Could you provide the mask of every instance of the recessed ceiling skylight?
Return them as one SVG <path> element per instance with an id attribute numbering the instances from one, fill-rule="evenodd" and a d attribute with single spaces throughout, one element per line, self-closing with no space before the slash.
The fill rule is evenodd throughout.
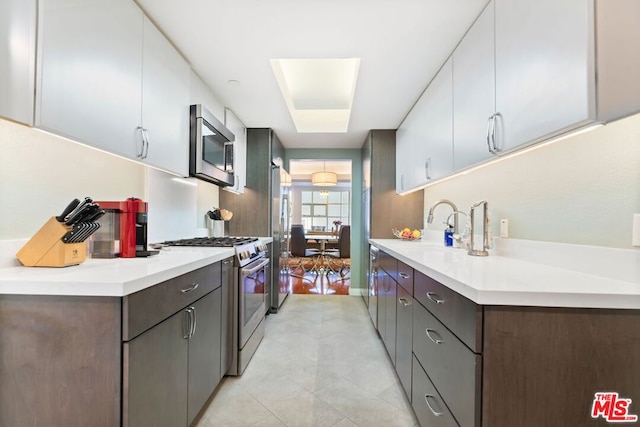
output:
<path id="1" fill-rule="evenodd" d="M 298 133 L 334 133 L 347 132 L 360 60 L 359 58 L 330 58 L 328 59 L 270 59 L 272 68 Z"/>

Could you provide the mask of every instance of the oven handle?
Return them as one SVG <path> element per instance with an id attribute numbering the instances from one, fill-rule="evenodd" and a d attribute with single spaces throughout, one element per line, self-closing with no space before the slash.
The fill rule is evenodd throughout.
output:
<path id="1" fill-rule="evenodd" d="M 248 270 L 246 266 L 240 270 L 241 275 L 244 276 L 250 275 L 262 269 L 270 263 L 270 260 L 267 258 L 262 261 L 256 266 L 249 269 Z"/>

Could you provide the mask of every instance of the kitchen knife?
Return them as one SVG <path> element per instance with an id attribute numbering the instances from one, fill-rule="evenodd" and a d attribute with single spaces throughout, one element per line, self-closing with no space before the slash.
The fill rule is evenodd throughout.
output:
<path id="1" fill-rule="evenodd" d="M 75 236 L 79 233 L 82 228 L 82 224 L 76 224 L 73 228 L 64 235 L 61 239 L 63 243 L 72 243 Z"/>
<path id="2" fill-rule="evenodd" d="M 71 213 L 80 203 L 80 199 L 73 199 L 67 206 L 60 215 L 56 217 L 57 221 L 59 222 L 63 222 L 65 221 L 65 217 Z"/>
<path id="3" fill-rule="evenodd" d="M 87 222 L 83 223 L 80 224 L 83 224 L 83 229 L 73 238 L 73 242 L 83 242 L 101 226 L 97 223 L 94 223 Z"/>
<path id="4" fill-rule="evenodd" d="M 85 197 L 85 199 L 77 205 L 73 211 L 66 216 L 65 220 L 65 224 L 68 225 L 72 225 L 75 221 L 76 223 L 78 218 L 78 213 L 85 208 L 85 206 L 93 201 L 90 197 Z M 73 222 L 72 220 L 73 217 Z"/>
<path id="5" fill-rule="evenodd" d="M 68 217 L 65 223 L 67 225 L 72 225 L 82 221 L 84 216 L 88 213 L 86 212 L 97 208 L 91 206 L 98 206 L 89 202 L 85 203 L 81 203 L 81 207 L 75 209 Z"/>
<path id="6" fill-rule="evenodd" d="M 84 221 L 90 222 L 94 222 L 96 221 L 106 213 L 106 211 L 102 209 L 97 209 L 96 211 L 92 213 L 87 215 L 84 219 Z"/>
<path id="7" fill-rule="evenodd" d="M 94 203 L 89 203 L 78 213 L 79 217 L 75 220 L 75 223 L 85 222 L 89 222 L 90 220 L 89 218 L 93 216 L 95 212 L 99 210 L 99 205 Z"/>

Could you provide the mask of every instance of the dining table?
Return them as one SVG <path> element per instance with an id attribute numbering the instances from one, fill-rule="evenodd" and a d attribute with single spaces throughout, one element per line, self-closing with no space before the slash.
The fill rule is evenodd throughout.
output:
<path id="1" fill-rule="evenodd" d="M 328 261 L 326 253 L 327 252 L 326 247 L 327 243 L 336 244 L 338 243 L 338 238 L 336 235 L 335 231 L 312 231 L 314 230 L 305 232 L 305 237 L 307 242 L 312 241 L 317 241 L 320 245 L 320 252 L 317 260 L 311 270 L 312 271 L 320 274 L 324 273 L 328 274 L 332 272 L 335 272 Z M 327 266 L 325 269 L 325 261 Z"/>

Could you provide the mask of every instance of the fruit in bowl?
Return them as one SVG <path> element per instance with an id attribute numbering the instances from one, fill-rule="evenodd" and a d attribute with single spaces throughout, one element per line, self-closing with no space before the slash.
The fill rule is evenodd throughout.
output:
<path id="1" fill-rule="evenodd" d="M 409 228 L 405 228 L 400 230 L 398 229 L 392 229 L 393 234 L 398 238 L 405 240 L 416 240 L 421 238 L 421 234 L 420 230 L 416 229 L 412 230 Z"/>

